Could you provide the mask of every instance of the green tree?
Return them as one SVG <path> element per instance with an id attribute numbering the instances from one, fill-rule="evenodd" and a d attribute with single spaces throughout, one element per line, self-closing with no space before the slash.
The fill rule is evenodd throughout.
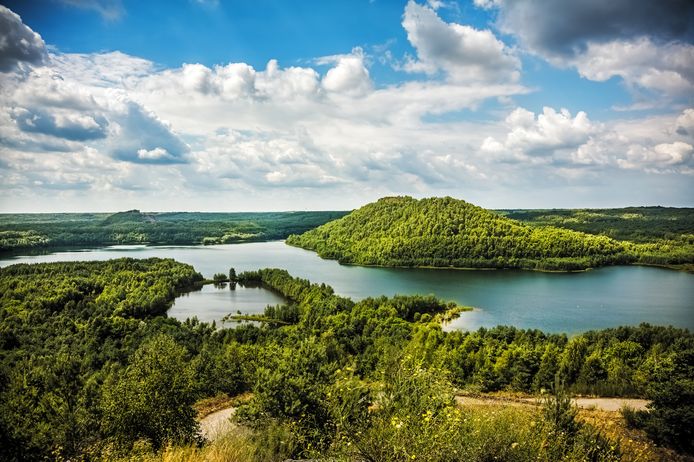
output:
<path id="1" fill-rule="evenodd" d="M 690 338 L 677 340 L 675 347 L 675 353 L 656 368 L 654 379 L 649 386 L 648 394 L 652 401 L 649 413 L 645 415 L 645 428 L 647 432 L 655 441 L 694 455 L 694 341 Z"/>
<path id="2" fill-rule="evenodd" d="M 115 373 L 105 385 L 103 394 L 104 432 L 121 446 L 128 447 L 140 439 L 148 440 L 155 449 L 167 442 L 180 443 L 195 440 L 198 431 L 194 411 L 191 406 L 195 401 L 193 368 L 186 362 L 186 350 L 166 334 L 159 334 L 143 344 L 134 354 L 130 363 L 122 374 Z"/>
<path id="3" fill-rule="evenodd" d="M 227 280 L 227 276 L 223 273 L 215 273 L 213 277 L 213 281 L 216 283 L 226 282 Z"/>

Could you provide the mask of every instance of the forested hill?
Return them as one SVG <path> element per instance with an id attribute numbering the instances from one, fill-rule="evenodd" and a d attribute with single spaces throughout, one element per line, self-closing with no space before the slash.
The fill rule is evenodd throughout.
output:
<path id="1" fill-rule="evenodd" d="M 448 197 L 416 200 L 410 197 L 387 197 L 365 206 L 343 217 L 300 235 L 290 236 L 286 243 L 315 251 L 323 258 L 337 259 L 342 263 L 368 265 L 539 269 L 550 270 L 576 270 L 605 265 L 645 262 L 659 252 L 654 248 L 642 248 L 629 242 L 618 241 L 605 236 L 598 236 L 559 228 L 530 226 L 466 202 Z M 682 255 L 680 259 L 659 254 L 663 259 L 652 263 L 681 263 L 692 256 Z"/>
<path id="2" fill-rule="evenodd" d="M 0 214 L 0 251 L 21 250 L 31 248 L 51 248 L 67 246 L 97 246 L 121 244 L 185 245 L 192 244 L 220 244 L 283 239 L 293 233 L 301 233 L 344 215 L 347 212 L 331 211 L 220 213 L 176 212 L 159 213 L 130 210 L 113 214 Z"/>

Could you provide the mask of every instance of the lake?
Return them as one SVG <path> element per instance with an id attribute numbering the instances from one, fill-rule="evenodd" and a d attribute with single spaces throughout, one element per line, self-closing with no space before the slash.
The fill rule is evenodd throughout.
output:
<path id="1" fill-rule="evenodd" d="M 331 285 L 338 293 L 356 300 L 370 296 L 402 294 L 434 294 L 440 298 L 475 307 L 474 311 L 465 313 L 446 328 L 473 330 L 483 326 L 510 325 L 522 328 L 535 328 L 550 332 L 576 333 L 588 330 L 625 325 L 637 325 L 642 322 L 694 329 L 694 275 L 660 268 L 628 266 L 603 268 L 579 273 L 548 273 L 510 270 L 496 271 L 429 269 L 378 268 L 339 265 L 336 261 L 320 259 L 315 253 L 288 246 L 282 241 L 206 246 L 117 246 L 79 251 L 64 251 L 39 255 L 0 258 L 0 266 L 18 263 L 61 261 L 100 260 L 123 257 L 146 258 L 150 257 L 171 258 L 191 264 L 207 278 L 218 272 L 227 273 L 231 266 L 240 271 L 269 267 L 284 268 L 295 276 Z M 281 302 L 276 295 L 265 290 L 239 288 L 235 291 L 207 286 L 202 290 L 179 298 L 169 313 L 180 319 L 195 315 L 202 320 L 219 320 L 226 313 L 260 313 L 266 305 Z"/>

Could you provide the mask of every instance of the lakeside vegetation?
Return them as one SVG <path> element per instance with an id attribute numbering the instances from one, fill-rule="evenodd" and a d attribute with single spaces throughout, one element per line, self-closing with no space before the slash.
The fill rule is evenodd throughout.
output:
<path id="1" fill-rule="evenodd" d="M 604 235 L 613 239 L 638 243 L 652 243 L 658 241 L 669 241 L 690 244 L 694 243 L 694 208 L 654 207 L 631 207 L 608 209 L 544 209 L 522 210 L 497 210 L 496 212 L 506 217 L 537 226 L 551 226 L 569 229 L 586 233 Z"/>
<path id="2" fill-rule="evenodd" d="M 82 213 L 50 214 L 0 214 L 0 252 L 10 252 L 121 244 L 183 245 L 194 244 L 219 244 L 287 239 L 289 244 L 317 251 L 321 257 L 336 259 L 345 264 L 388 266 L 415 266 L 481 268 L 514 268 L 568 271 L 617 264 L 648 264 L 694 271 L 694 210 L 657 207 L 635 207 L 619 209 L 538 210 L 511 210 L 489 211 L 452 198 L 434 198 L 418 201 L 408 197 L 392 197 L 379 200 L 351 213 L 335 211 L 325 212 L 211 213 L 184 212 L 146 213 L 135 210 L 113 214 Z"/>
<path id="3" fill-rule="evenodd" d="M 634 242 L 614 239 L 605 235 L 591 234 L 543 224 L 532 226 L 453 198 L 433 198 L 417 200 L 410 197 L 387 197 L 365 206 L 343 217 L 299 235 L 292 235 L 287 240 L 288 244 L 316 251 L 322 258 L 337 259 L 340 263 L 364 265 L 418 267 L 499 268 L 572 271 L 608 265 L 628 264 L 691 265 L 694 261 L 694 237 L 687 218 L 685 225 L 690 233 L 682 232 L 682 224 L 676 227 L 679 237 L 676 241 L 662 230 L 663 238 L 659 240 Z M 636 234 L 635 230 L 625 231 L 620 236 Z"/>
<path id="4" fill-rule="evenodd" d="M 291 276 L 285 270 L 269 269 L 230 275 L 236 283 L 261 285 L 284 296 L 287 303 L 264 310 L 269 322 L 243 323 L 233 330 L 194 321 L 181 322 L 164 316 L 176 293 L 202 282 L 202 277 L 189 265 L 161 259 L 111 261 L 12 265 L 0 270 L 0 458 L 4 460 L 155 460 L 183 453 L 198 461 L 217 450 L 217 460 L 283 460 L 287 458 L 327 457 L 343 461 L 466 460 L 619 460 L 621 446 L 591 425 L 580 421 L 561 393 L 537 413 L 511 409 L 489 413 L 455 405 L 454 390 L 558 391 L 644 397 L 654 400 L 649 412 L 633 414 L 632 423 L 646 429 L 654 440 L 691 453 L 694 386 L 694 336 L 687 330 L 646 325 L 588 332 L 574 338 L 506 327 L 467 332 L 443 332 L 438 315 L 456 308 L 431 296 L 372 297 L 358 302 L 336 295 L 331 287 Z M 253 394 L 235 413 L 241 427 L 215 444 L 205 445 L 198 437 L 192 403 L 224 393 L 233 396 L 246 392 Z"/>
<path id="5" fill-rule="evenodd" d="M 292 233 L 301 233 L 344 215 L 346 212 L 321 211 L 315 212 L 204 213 L 186 212 L 146 213 L 135 210 L 111 214 L 82 213 L 78 214 L 0 214 L 0 251 L 21 250 L 76 246 L 100 246 L 120 244 L 186 245 L 191 244 L 220 244 L 284 239 Z"/>

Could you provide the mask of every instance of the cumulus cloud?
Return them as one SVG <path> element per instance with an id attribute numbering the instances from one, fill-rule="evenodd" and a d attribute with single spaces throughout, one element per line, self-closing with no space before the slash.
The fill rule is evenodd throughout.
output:
<path id="1" fill-rule="evenodd" d="M 475 0 L 475 4 L 483 8 L 498 9 L 498 26 L 505 33 L 515 35 L 524 48 L 562 67 L 575 67 L 582 76 L 592 80 L 603 81 L 615 76 L 621 77 L 632 89 L 645 89 L 672 97 L 689 96 L 694 90 L 694 46 L 691 41 L 694 37 L 694 3 L 686 0 L 673 0 L 665 2 L 635 2 L 628 0 L 603 1 L 599 0 L 538 2 L 530 0 Z"/>
<path id="2" fill-rule="evenodd" d="M 570 57 L 582 53 L 590 43 L 606 43 L 616 40 L 629 41 L 636 38 L 647 36 L 656 37 L 659 41 L 684 40 L 691 40 L 694 29 L 691 19 L 694 12 L 694 5 L 689 0 L 671 0 L 663 2 L 640 2 L 636 3 L 631 0 L 614 0 L 607 2 L 600 0 L 536 2 L 532 0 L 474 0 L 478 6 L 499 9 L 498 23 L 504 32 L 516 35 L 525 47 L 536 52 L 557 57 Z"/>
<path id="3" fill-rule="evenodd" d="M 32 110 L 18 107 L 11 110 L 11 117 L 22 131 L 46 134 L 73 141 L 84 141 L 105 138 L 108 123 L 105 117 L 92 115 L 67 112 L 63 111 L 52 113 L 36 109 Z"/>
<path id="4" fill-rule="evenodd" d="M 602 44 L 589 42 L 584 52 L 572 59 L 572 63 L 583 77 L 597 81 L 604 81 L 616 76 L 622 77 L 628 84 L 674 96 L 688 96 L 694 92 L 694 46 L 677 42 L 660 45 L 655 44 L 650 38 L 643 37 L 632 41 L 614 41 Z"/>
<path id="5" fill-rule="evenodd" d="M 494 160 L 536 164 L 557 165 L 565 171 L 575 168 L 612 166 L 616 168 L 638 170 L 655 173 L 675 173 L 694 174 L 691 141 L 671 128 L 687 122 L 690 108 L 677 118 L 657 118 L 646 120 L 617 121 L 610 123 L 593 123 L 583 111 L 573 116 L 565 108 L 559 111 L 546 107 L 540 115 L 518 107 L 506 117 L 505 122 L 508 131 L 503 139 L 491 136 L 484 139 L 479 150 Z"/>
<path id="6" fill-rule="evenodd" d="M 479 30 L 467 25 L 444 22 L 431 7 L 420 5 L 410 0 L 406 6 L 402 24 L 407 32 L 408 39 L 417 51 L 417 59 L 410 58 L 404 65 L 403 69 L 412 72 L 423 72 L 431 74 L 442 71 L 452 80 L 461 82 L 478 81 L 494 82 L 515 81 L 519 78 L 520 61 L 508 47 L 489 30 Z"/>
<path id="7" fill-rule="evenodd" d="M 509 129 L 504 141 L 499 141 L 492 137 L 486 138 L 481 146 L 481 151 L 497 155 L 500 160 L 529 160 L 534 157 L 541 156 L 548 156 L 557 158 L 567 150 L 574 149 L 587 142 L 592 134 L 599 130 L 598 126 L 590 121 L 585 112 L 580 112 L 573 117 L 568 110 L 564 109 L 557 111 L 552 108 L 544 107 L 542 113 L 537 115 L 523 108 L 517 108 L 506 117 L 505 122 Z"/>
<path id="8" fill-rule="evenodd" d="M 369 92 L 373 86 L 367 69 L 364 62 L 364 55 L 362 49 L 356 48 L 348 55 L 341 55 L 324 58 L 317 60 L 320 63 L 334 62 L 335 66 L 328 70 L 321 82 L 323 88 L 328 91 L 357 96 L 363 95 Z"/>
<path id="9" fill-rule="evenodd" d="M 42 67 L 18 76 L 5 76 L 0 94 L 0 105 L 6 109 L 7 118 L 0 118 L 0 145 L 28 151 L 49 151 L 66 152 L 82 150 L 74 142 L 82 142 L 93 148 L 100 149 L 117 159 L 137 163 L 163 164 L 183 163 L 190 148 L 171 129 L 154 114 L 130 99 L 125 91 L 97 85 L 93 86 L 72 78 L 66 78 L 58 72 L 58 68 Z M 94 57 L 89 57 L 90 62 L 94 62 Z"/>
<path id="10" fill-rule="evenodd" d="M 0 5 L 0 72 L 7 72 L 12 70 L 20 63 L 25 63 L 37 65 L 43 64 L 46 59 L 47 55 L 44 42 L 41 37 L 22 22 L 19 16 L 4 6 Z"/>
<path id="11" fill-rule="evenodd" d="M 264 97 L 283 99 L 291 99 L 299 97 L 310 97 L 316 94 L 319 84 L 319 77 L 317 72 L 311 68 L 291 67 L 283 69 L 279 67 L 278 61 L 273 59 L 268 62 L 265 71 L 257 74 L 256 79 L 256 91 L 259 96 Z"/>
<path id="12" fill-rule="evenodd" d="M 184 64 L 181 68 L 165 70 L 159 73 L 153 73 L 137 82 L 139 89 L 151 92 L 157 95 L 184 95 L 189 98 L 204 96 L 232 100 L 241 98 L 264 99 L 282 99 L 287 100 L 316 97 L 320 87 L 318 74 L 314 69 L 298 67 L 281 68 L 277 60 L 269 60 L 264 71 L 257 71 L 251 66 L 245 63 L 232 63 L 211 68 L 201 64 Z"/>
<path id="13" fill-rule="evenodd" d="M 189 146 L 178 137 L 166 123 L 161 120 L 153 113 L 132 101 L 125 101 L 114 108 L 112 115 L 114 136 L 107 142 L 107 148 L 116 159 L 138 163 L 161 164 L 186 163 L 186 155 L 190 150 Z"/>
<path id="14" fill-rule="evenodd" d="M 578 183 L 589 173 L 599 180 L 599 167 L 641 175 L 692 173 L 693 110 L 646 119 L 596 123 L 586 113 L 547 108 L 538 114 L 519 108 L 492 119 L 475 121 L 433 116 L 477 110 L 488 99 L 503 99 L 530 91 L 515 80 L 520 67 L 517 56 L 490 32 L 443 22 L 433 9 L 447 6 L 431 1 L 428 7 L 409 2 L 404 18 L 418 55 L 408 64 L 425 72 L 425 78 L 376 87 L 370 78 L 370 58 L 360 49 L 316 59 L 309 65 L 283 67 L 274 59 L 261 69 L 242 62 L 213 66 L 191 63 L 164 70 L 147 60 L 117 52 L 88 54 L 50 53 L 43 66 L 23 64 L 20 70 L 0 73 L 0 188 L 17 204 L 34 197 L 107 197 L 130 198 L 134 208 L 144 196 L 152 207 L 199 207 L 201 196 L 218 197 L 220 190 L 243 194 L 245 207 L 281 208 L 306 207 L 350 207 L 386 194 L 454 194 L 473 201 L 486 198 L 501 184 L 516 192 L 523 190 L 521 182 L 562 185 L 567 181 Z M 113 208 L 125 208 L 127 201 L 116 201 Z M 501 200 L 496 206 L 513 206 Z M 596 72 L 591 78 L 604 78 Z"/>
<path id="15" fill-rule="evenodd" d="M 677 118 L 676 123 L 676 133 L 685 136 L 689 136 L 694 138 L 694 109 L 689 108 L 684 110 L 682 114 Z"/>

